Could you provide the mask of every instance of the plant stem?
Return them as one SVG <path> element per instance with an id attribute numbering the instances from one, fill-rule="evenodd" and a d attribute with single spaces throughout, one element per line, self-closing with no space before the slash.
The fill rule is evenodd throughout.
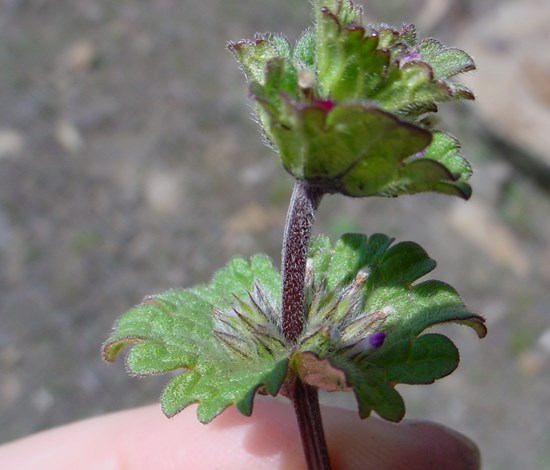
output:
<path id="1" fill-rule="evenodd" d="M 308 248 L 316 210 L 323 194 L 322 190 L 298 181 L 294 187 L 287 216 L 282 253 L 282 325 L 283 333 L 289 342 L 296 342 L 304 329 L 305 321 L 305 278 Z M 317 389 L 302 382 L 297 376 L 287 389 L 287 395 L 292 401 L 297 418 L 303 448 L 307 464 L 309 470 L 330 470 L 330 465 L 327 446 L 322 421 Z"/>
<path id="2" fill-rule="evenodd" d="M 315 213 L 323 193 L 318 189 L 298 181 L 295 184 L 287 215 L 282 252 L 282 328 L 284 336 L 291 342 L 296 342 L 304 327 L 305 274 L 308 249 L 312 226 L 314 221 Z"/>
<path id="3" fill-rule="evenodd" d="M 297 418 L 299 427 L 302 445 L 306 459 L 307 467 L 310 470 L 329 470 L 331 469 L 328 453 L 328 449 L 324 433 L 317 389 L 304 383 L 298 377 L 291 387 L 290 397 L 292 401 Z"/>

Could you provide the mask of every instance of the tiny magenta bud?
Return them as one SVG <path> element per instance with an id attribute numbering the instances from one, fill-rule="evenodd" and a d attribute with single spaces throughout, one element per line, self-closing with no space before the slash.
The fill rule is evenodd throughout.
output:
<path id="1" fill-rule="evenodd" d="M 400 61 L 400 65 L 402 66 L 410 62 L 416 61 L 421 59 L 421 57 L 419 53 L 415 51 L 409 51 Z"/>
<path id="2" fill-rule="evenodd" d="M 317 99 L 313 101 L 313 104 L 317 106 L 327 112 L 331 111 L 335 104 L 332 100 L 326 99 Z"/>

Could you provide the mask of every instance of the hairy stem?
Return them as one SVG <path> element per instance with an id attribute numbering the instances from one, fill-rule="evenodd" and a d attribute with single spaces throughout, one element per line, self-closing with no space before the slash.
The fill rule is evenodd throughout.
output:
<path id="1" fill-rule="evenodd" d="M 316 210 L 323 193 L 318 189 L 301 182 L 296 181 L 288 210 L 282 252 L 282 280 L 283 284 L 282 305 L 282 327 L 284 336 L 291 342 L 295 342 L 303 330 L 304 324 L 305 274 L 308 248 Z"/>
<path id="2" fill-rule="evenodd" d="M 306 459 L 307 467 L 310 470 L 329 470 L 331 469 L 328 453 L 328 449 L 324 433 L 317 389 L 300 381 L 302 380 L 297 379 L 292 385 L 289 395 L 292 401 L 297 418 L 299 427 L 302 445 Z"/>
<path id="3" fill-rule="evenodd" d="M 282 277 L 283 281 L 282 298 L 282 326 L 285 337 L 291 342 L 296 342 L 303 330 L 305 323 L 305 277 L 308 249 L 315 212 L 323 194 L 321 190 L 298 181 L 295 184 L 288 211 L 283 244 L 282 257 Z M 293 404 L 299 427 L 302 443 L 307 464 L 309 470 L 330 470 L 330 464 L 318 398 L 318 393 L 315 388 L 304 383 L 297 376 L 287 390 L 287 394 Z"/>

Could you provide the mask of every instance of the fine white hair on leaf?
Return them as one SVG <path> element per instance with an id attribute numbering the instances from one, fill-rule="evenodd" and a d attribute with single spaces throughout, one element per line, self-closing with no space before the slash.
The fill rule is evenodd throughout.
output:
<path id="1" fill-rule="evenodd" d="M 370 275 L 371 273 L 370 268 L 366 267 L 358 271 L 356 275 L 354 283 L 359 284 L 362 286 L 366 281 Z"/>
<path id="2" fill-rule="evenodd" d="M 389 316 L 395 313 L 395 310 L 393 306 L 385 306 L 379 311 L 386 316 Z"/>

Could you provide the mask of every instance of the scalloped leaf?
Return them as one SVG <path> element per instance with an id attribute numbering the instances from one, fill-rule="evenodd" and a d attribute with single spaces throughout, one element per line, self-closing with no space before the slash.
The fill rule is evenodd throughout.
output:
<path id="1" fill-rule="evenodd" d="M 430 143 L 430 133 L 401 121 L 377 108 L 351 104 L 337 106 L 327 113 L 324 109 L 314 106 L 306 107 L 300 110 L 289 109 L 288 113 L 294 113 L 293 120 L 289 119 L 286 126 L 272 126 L 272 136 L 280 152 L 284 167 L 297 178 L 313 182 L 318 185 L 341 190 L 355 196 L 376 194 L 392 179 L 399 168 L 399 163 L 410 155 L 423 149 Z M 368 172 L 362 169 L 367 166 L 372 169 Z"/>
<path id="2" fill-rule="evenodd" d="M 452 181 L 438 182 L 436 191 L 453 195 L 457 195 L 468 200 L 472 193 L 471 186 L 466 182 L 472 176 L 472 171 L 470 163 L 460 153 L 460 144 L 455 138 L 448 134 L 438 131 L 434 131 L 431 143 L 422 154 L 422 158 L 432 160 L 444 165 L 452 175 Z"/>
<path id="3" fill-rule="evenodd" d="M 372 367 L 358 367 L 353 363 L 349 361 L 341 361 L 341 357 L 335 356 L 329 360 L 344 371 L 358 403 L 358 409 L 360 418 L 364 419 L 370 416 L 371 412 L 374 411 L 382 418 L 394 422 L 398 422 L 404 417 L 406 410 L 403 398 L 385 378 L 382 370 Z"/>
<path id="4" fill-rule="evenodd" d="M 171 417 L 178 413 L 191 404 L 198 403 L 197 416 L 202 423 L 208 423 L 233 403 L 241 413 L 247 416 L 251 416 L 254 396 L 261 386 L 270 394 L 276 396 L 287 374 L 288 359 L 284 358 L 277 361 L 260 361 L 253 363 L 248 363 L 229 361 L 208 364 L 180 375 L 169 382 L 164 391 L 161 398 L 162 409 L 166 416 Z"/>
<path id="5" fill-rule="evenodd" d="M 486 334 L 484 319 L 466 309 L 460 297 L 452 287 L 440 281 L 430 280 L 419 283 L 416 282 L 435 268 L 435 263 L 420 246 L 412 242 L 402 242 L 392 245 L 394 240 L 384 235 L 345 234 L 332 247 L 326 237 L 320 236 L 311 243 L 310 264 L 314 270 L 307 297 L 309 306 L 308 323 L 289 366 L 307 382 L 329 391 L 352 389 L 358 402 L 360 416 L 364 418 L 374 411 L 386 420 L 399 421 L 406 413 L 403 400 L 394 388 L 396 384 L 428 384 L 451 373 L 459 363 L 459 353 L 452 341 L 440 334 L 421 334 L 428 328 L 441 323 L 456 323 L 471 327 L 482 339 Z"/>
<path id="6" fill-rule="evenodd" d="M 324 97 L 329 97 L 335 100 L 350 100 L 368 97 L 369 91 L 375 89 L 384 78 L 385 70 L 389 65 L 390 57 L 389 52 L 378 49 L 379 39 L 377 35 L 365 36 L 365 29 L 359 25 L 359 15 L 353 22 L 348 22 L 342 19 L 338 13 L 338 5 L 349 4 L 347 1 L 343 2 L 332 1 L 324 8 L 314 3 L 314 10 L 317 14 L 315 27 L 316 41 L 316 65 L 318 80 L 319 94 Z"/>
<path id="7" fill-rule="evenodd" d="M 436 80 L 445 79 L 452 77 L 458 74 L 470 71 L 475 70 L 475 64 L 472 58 L 465 52 L 459 49 L 446 47 L 439 41 L 433 38 L 429 38 L 421 41 L 418 47 L 422 60 L 430 63 Z"/>
<path id="8" fill-rule="evenodd" d="M 328 192 L 338 192 L 354 197 L 374 196 L 393 196 L 430 191 L 457 195 L 464 198 L 470 197 L 469 185 L 465 181 L 470 175 L 468 163 L 459 155 L 457 146 L 451 148 L 452 143 L 443 133 L 434 133 L 437 140 L 431 148 L 431 133 L 372 106 L 356 104 L 339 104 L 328 110 L 317 104 L 297 108 L 290 100 L 269 100 L 269 80 L 265 87 L 253 86 L 253 91 L 264 113 L 262 119 L 270 130 L 269 137 L 278 148 L 285 169 L 297 178 L 323 188 Z"/>
<path id="9" fill-rule="evenodd" d="M 337 101 L 365 99 L 375 103 L 384 110 L 409 118 L 415 118 L 426 112 L 437 111 L 435 103 L 463 99 L 473 99 L 473 94 L 465 87 L 445 81 L 450 77 L 474 69 L 475 65 L 469 55 L 458 49 L 448 48 L 434 39 L 425 39 L 416 47 L 416 32 L 413 25 L 404 25 L 400 31 L 385 25 L 363 27 L 360 23 L 360 14 L 352 14 L 351 19 L 341 11 L 355 9 L 351 1 L 313 2 L 317 13 L 315 26 L 316 36 L 316 60 L 319 92 L 321 96 Z"/>
<path id="10" fill-rule="evenodd" d="M 393 63 L 388 71 L 386 78 L 377 89 L 372 92 L 372 99 L 386 110 L 408 118 L 413 119 L 428 111 L 437 110 L 436 102 L 443 102 L 455 100 L 452 90 L 444 81 L 435 81 L 431 65 L 425 62 L 412 61 L 404 64 Z"/>
<path id="11" fill-rule="evenodd" d="M 256 100 L 259 120 L 267 142 L 278 151 L 284 168 L 297 179 L 305 181 L 327 192 L 340 193 L 354 197 L 377 196 L 394 196 L 424 192 L 434 192 L 468 198 L 472 191 L 466 181 L 470 174 L 466 161 L 455 152 L 454 158 L 444 158 L 439 149 L 443 140 L 437 131 L 432 143 L 430 113 L 437 112 L 437 103 L 475 98 L 467 87 L 448 80 L 458 74 L 475 68 L 471 57 L 463 51 L 447 47 L 432 38 L 418 43 L 414 26 L 406 24 L 400 30 L 384 25 L 361 25 L 361 9 L 349 0 L 313 0 L 314 28 L 305 31 L 292 50 L 286 38 L 271 34 L 257 36 L 255 41 L 242 41 L 229 45 L 245 71 L 250 84 L 250 96 Z"/>
<path id="12" fill-rule="evenodd" d="M 361 418 L 367 418 L 373 410 L 381 417 L 390 421 L 399 422 L 405 415 L 405 405 L 401 395 L 393 388 L 397 384 L 429 384 L 440 378 L 447 376 L 455 370 L 459 362 L 459 355 L 456 346 L 445 336 L 438 334 L 426 334 L 409 341 L 403 340 L 396 343 L 383 354 L 381 352 L 377 359 L 355 363 L 338 356 L 329 359 L 347 378 L 349 385 L 353 390 L 359 405 L 359 413 Z"/>
<path id="13" fill-rule="evenodd" d="M 110 338 L 104 345 L 103 356 L 108 361 L 114 361 L 125 345 L 130 346 L 127 358 L 128 372 L 134 375 L 149 375 L 181 370 L 181 374 L 169 381 L 161 398 L 162 410 L 171 417 L 192 403 L 198 403 L 197 416 L 205 424 L 233 404 L 245 415 L 251 415 L 254 395 L 259 391 L 276 395 L 285 382 L 297 375 L 306 383 L 327 391 L 353 390 L 362 418 L 374 411 L 387 420 L 399 421 L 405 413 L 404 401 L 395 389 L 396 384 L 426 384 L 449 374 L 458 366 L 458 351 L 449 339 L 439 334 L 421 334 L 428 328 L 437 324 L 453 322 L 471 327 L 481 338 L 487 334 L 483 318 L 467 310 L 455 290 L 447 284 L 434 280 L 417 283 L 418 279 L 432 271 L 436 264 L 420 246 L 412 242 L 393 243 L 393 239 L 381 234 L 372 235 L 346 234 L 332 246 L 327 237 L 321 236 L 313 240 L 310 246 L 306 294 L 307 323 L 303 333 L 296 344 L 287 342 L 281 333 L 280 314 L 281 278 L 267 257 L 255 256 L 248 262 L 237 257 L 216 274 L 209 285 L 170 291 L 150 297 L 119 319 Z"/>
<path id="14" fill-rule="evenodd" d="M 459 354 L 458 350 L 452 341 L 444 335 L 431 333 L 422 335 L 411 341 L 402 340 L 395 343 L 388 349 L 380 360 L 386 370 L 386 380 L 390 383 L 419 384 L 427 384 L 432 383 L 437 379 L 447 376 L 455 370 L 459 362 Z"/>
<path id="15" fill-rule="evenodd" d="M 280 276 L 266 256 L 256 256 L 249 262 L 239 258 L 234 259 L 223 269 L 216 274 L 209 285 L 182 290 L 174 290 L 144 299 L 143 303 L 131 310 L 116 322 L 113 333 L 103 347 L 103 357 L 108 361 L 114 361 L 125 345 L 130 346 L 127 361 L 128 371 L 135 375 L 148 375 L 180 370 L 184 373 L 170 381 L 162 396 L 162 408 L 167 416 L 172 416 L 192 403 L 199 403 L 197 414 L 200 421 L 207 423 L 229 406 L 235 404 L 242 413 L 250 415 L 254 395 L 260 387 L 275 396 L 285 378 L 288 360 L 285 347 L 279 340 L 261 341 L 270 348 L 255 348 L 253 355 L 237 354 L 219 338 L 223 335 L 238 334 L 241 318 L 235 309 L 235 304 L 239 305 L 239 299 L 248 298 L 256 285 L 262 287 L 260 303 L 279 299 L 281 286 Z M 215 334 L 217 326 L 215 313 L 227 308 L 231 313 L 227 320 L 227 331 Z M 244 323 L 268 321 L 258 310 L 248 309 Z M 268 327 L 276 330 L 276 325 Z"/>
<path id="16" fill-rule="evenodd" d="M 264 70 L 266 65 L 269 60 L 280 57 L 280 53 L 276 45 L 268 40 L 259 38 L 253 41 L 247 40 L 242 40 L 228 44 L 228 48 L 235 56 L 242 67 L 248 81 L 255 81 L 259 83 L 264 83 Z"/>

